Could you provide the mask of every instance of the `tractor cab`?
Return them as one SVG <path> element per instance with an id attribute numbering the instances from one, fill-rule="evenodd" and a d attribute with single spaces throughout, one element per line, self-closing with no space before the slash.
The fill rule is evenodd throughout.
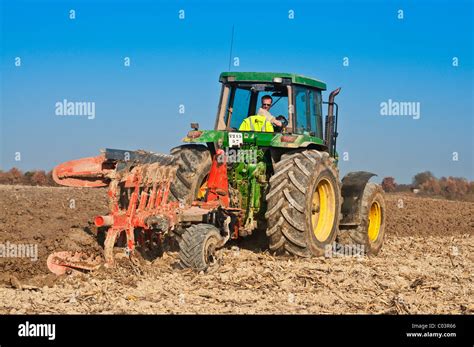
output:
<path id="1" fill-rule="evenodd" d="M 214 130 L 238 131 L 246 118 L 255 115 L 266 115 L 262 110 L 262 98 L 266 96 L 271 97 L 271 106 L 269 110 L 270 114 L 287 125 L 281 128 L 275 126 L 273 131 L 313 136 L 321 139 L 323 138 L 322 105 L 321 91 L 326 89 L 326 85 L 322 82 L 295 74 L 277 73 L 266 73 L 229 72 L 221 74 L 220 79 L 222 89 L 217 118 Z"/>

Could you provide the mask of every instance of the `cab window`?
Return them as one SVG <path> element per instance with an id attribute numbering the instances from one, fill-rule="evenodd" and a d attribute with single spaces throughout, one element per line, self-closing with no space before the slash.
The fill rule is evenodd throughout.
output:
<path id="1" fill-rule="evenodd" d="M 240 83 L 229 86 L 231 87 L 228 100 L 226 103 L 227 107 L 225 115 L 225 123 L 228 128 L 237 130 L 245 119 L 249 116 L 257 114 L 259 109 L 261 106 L 261 96 L 268 95 L 272 97 L 272 107 L 269 112 L 275 117 L 282 114 L 286 119 L 288 116 L 288 101 L 287 90 L 285 86 L 276 86 L 269 84 L 262 84 Z"/>
<path id="2" fill-rule="evenodd" d="M 318 90 L 298 86 L 295 88 L 296 124 L 295 133 L 316 136 L 322 138 L 322 115 L 321 92 Z"/>
<path id="3" fill-rule="evenodd" d="M 229 98 L 230 99 L 228 104 L 229 106 L 226 111 L 225 122 L 229 127 L 234 129 L 238 129 L 240 125 L 245 118 L 249 116 L 249 107 L 252 94 L 250 90 L 245 88 L 240 88 L 232 87 L 231 92 Z"/>

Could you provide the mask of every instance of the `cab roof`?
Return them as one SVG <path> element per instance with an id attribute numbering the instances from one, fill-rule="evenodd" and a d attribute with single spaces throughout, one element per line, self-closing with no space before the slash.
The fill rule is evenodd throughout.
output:
<path id="1" fill-rule="evenodd" d="M 288 73 L 260 72 L 221 72 L 219 80 L 221 82 L 246 82 L 275 83 L 275 78 L 290 79 L 292 84 L 302 85 L 320 89 L 322 90 L 326 90 L 326 83 L 323 82 L 316 79 L 296 74 Z"/>

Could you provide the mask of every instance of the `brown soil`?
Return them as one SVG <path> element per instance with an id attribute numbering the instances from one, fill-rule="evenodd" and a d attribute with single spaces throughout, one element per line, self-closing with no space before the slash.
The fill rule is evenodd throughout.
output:
<path id="1" fill-rule="evenodd" d="M 0 244 L 38 244 L 38 261 L 25 258 L 0 258 L 0 314 L 11 313 L 340 313 L 472 313 L 474 309 L 474 246 L 473 242 L 474 220 L 474 203 L 429 199 L 407 194 L 387 195 L 387 239 L 381 254 L 372 258 L 334 258 L 300 259 L 272 256 L 264 249 L 260 249 L 253 238 L 218 251 L 217 263 L 205 273 L 177 269 L 177 253 L 170 252 L 152 262 L 145 262 L 138 268 L 125 259 L 115 269 L 101 269 L 92 273 L 58 277 L 48 273 L 46 258 L 52 251 L 69 250 L 81 250 L 100 254 L 101 250 L 96 241 L 91 218 L 107 212 L 106 190 L 48 187 L 0 186 Z"/>

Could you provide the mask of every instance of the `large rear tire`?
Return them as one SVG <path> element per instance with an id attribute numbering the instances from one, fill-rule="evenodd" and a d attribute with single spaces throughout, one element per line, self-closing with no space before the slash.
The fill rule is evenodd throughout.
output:
<path id="1" fill-rule="evenodd" d="M 208 148 L 203 145 L 182 145 L 171 150 L 171 154 L 176 158 L 176 161 L 179 166 L 175 180 L 171 183 L 170 190 L 171 193 L 170 198 L 176 200 L 181 200 L 185 203 L 189 204 L 195 200 L 203 197 L 204 188 L 211 166 L 211 156 Z"/>
<path id="2" fill-rule="evenodd" d="M 266 216 L 268 223 L 267 235 L 269 239 L 270 250 L 276 253 L 282 253 L 286 251 L 294 255 L 303 257 L 320 256 L 324 255 L 327 246 L 332 245 L 337 235 L 341 201 L 338 171 L 327 153 L 314 150 L 303 150 L 282 155 L 281 160 L 274 165 L 274 174 L 270 179 L 270 188 L 266 197 L 267 201 L 267 209 Z"/>

